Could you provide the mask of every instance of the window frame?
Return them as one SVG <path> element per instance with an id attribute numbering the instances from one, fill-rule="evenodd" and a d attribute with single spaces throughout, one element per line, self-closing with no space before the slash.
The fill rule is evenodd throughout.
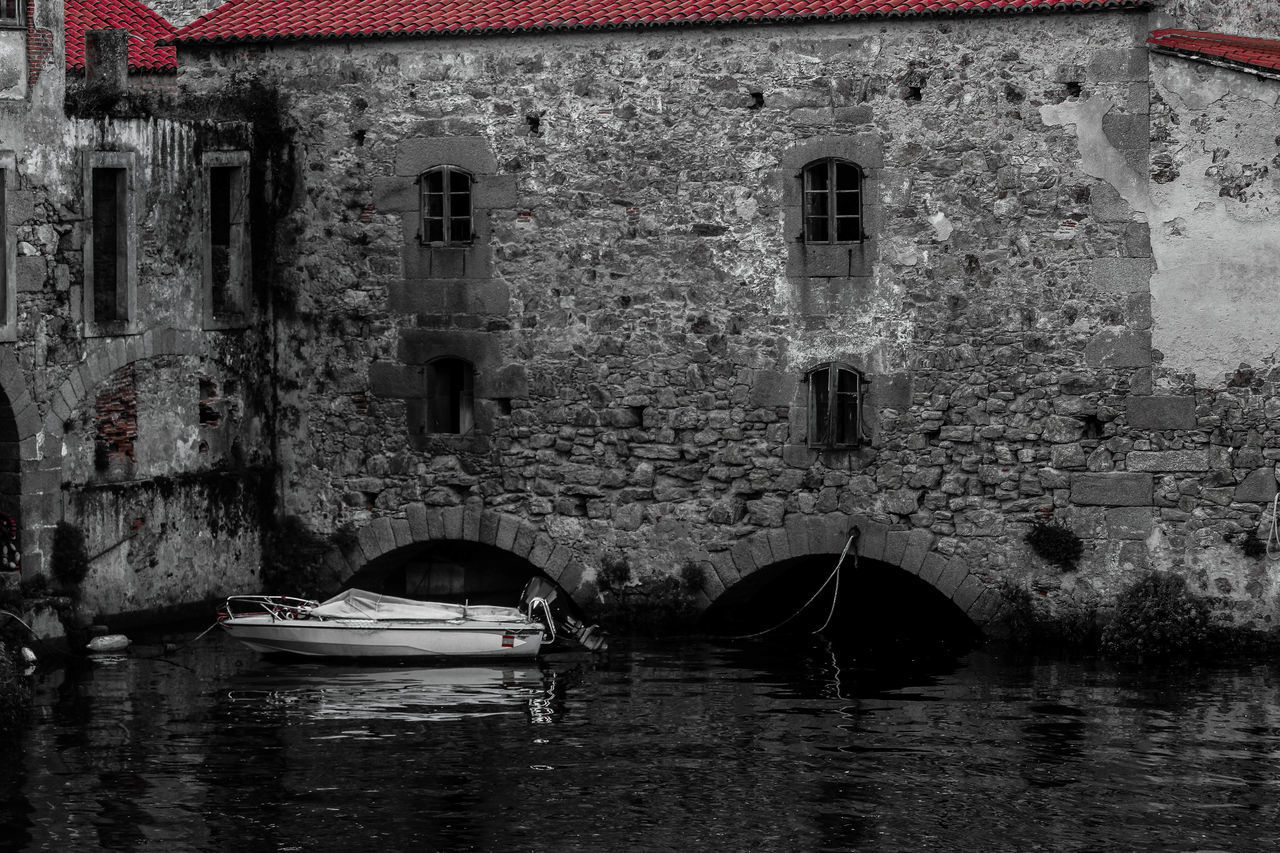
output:
<path id="1" fill-rule="evenodd" d="M 858 163 L 839 157 L 825 157 L 805 163 L 800 172 L 801 242 L 811 245 L 849 245 L 862 243 L 866 238 L 864 194 L 867 173 Z M 839 239 L 839 220 L 851 220 L 857 237 L 847 239 Z M 841 195 L 854 195 L 855 213 L 840 213 Z M 852 170 L 854 181 L 853 187 L 846 187 L 841 183 L 842 169 Z M 824 240 L 816 236 L 813 221 L 822 221 L 827 236 Z M 825 211 L 813 214 L 811 204 L 820 200 Z M 822 173 L 825 187 L 814 188 L 815 177 Z"/>
<path id="2" fill-rule="evenodd" d="M 441 164 L 421 172 L 417 177 L 419 209 L 419 243 L 424 246 L 441 247 L 468 247 L 474 245 L 476 234 L 475 197 L 474 191 L 476 182 L 474 172 L 453 164 Z M 456 198 L 464 193 L 453 186 L 458 177 L 465 179 L 466 215 L 459 215 L 454 209 Z M 454 238 L 455 223 L 466 221 L 466 239 Z M 440 200 L 440 212 L 438 216 L 430 213 L 430 196 L 437 196 Z M 442 175 L 440 191 L 433 191 L 428 185 L 432 177 Z M 431 224 L 438 221 L 441 239 L 431 239 Z"/>
<path id="3" fill-rule="evenodd" d="M 82 309 L 86 336 L 95 337 L 125 334 L 136 334 L 139 330 L 138 306 L 137 229 L 137 182 L 139 173 L 137 154 L 130 152 L 86 151 L 84 163 L 84 207 L 83 288 Z M 118 230 L 116 265 L 116 306 L 118 315 L 108 319 L 98 319 L 95 310 L 95 230 L 97 225 L 94 200 L 96 172 L 102 170 L 122 172 L 119 188 L 122 196 L 117 199 L 117 219 L 115 226 Z"/>
<path id="4" fill-rule="evenodd" d="M 806 372 L 804 381 L 808 384 L 807 402 L 807 445 L 811 448 L 833 450 L 852 450 L 863 446 L 869 441 L 863 430 L 864 404 L 869 380 L 856 368 L 841 362 L 829 362 L 817 365 Z M 853 389 L 841 388 L 841 379 L 848 377 L 853 381 Z"/>
<path id="5" fill-rule="evenodd" d="M 476 431 L 475 395 L 476 373 L 475 365 L 466 359 L 450 355 L 446 355 L 430 360 L 425 366 L 426 394 L 423 427 L 424 434 L 438 436 L 468 436 Z M 459 372 L 460 386 L 448 389 L 447 397 L 441 390 L 441 374 L 443 367 L 456 365 Z M 446 419 L 450 424 L 457 423 L 457 430 L 442 430 L 434 428 Z M 447 414 L 441 414 L 442 400 L 448 408 Z"/>
<path id="6" fill-rule="evenodd" d="M 27 24 L 27 0 L 0 0 L 0 29 L 25 29 Z M 4 7 L 11 1 L 15 10 L 13 15 L 4 14 Z"/>
<path id="7" fill-rule="evenodd" d="M 212 151 L 203 153 L 201 174 L 203 207 L 202 226 L 202 287 L 204 328 L 209 329 L 237 328 L 246 325 L 252 318 L 252 214 L 249 188 L 251 177 L 249 151 Z M 214 170 L 230 170 L 232 174 L 228 189 L 229 201 L 227 282 L 221 286 L 225 299 L 220 306 L 218 297 L 219 285 L 215 279 L 214 206 Z"/>

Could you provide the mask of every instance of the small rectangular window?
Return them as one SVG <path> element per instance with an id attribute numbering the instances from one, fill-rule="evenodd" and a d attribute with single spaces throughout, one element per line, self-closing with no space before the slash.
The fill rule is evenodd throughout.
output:
<path id="1" fill-rule="evenodd" d="M 137 278 L 134 197 L 137 174 L 137 154 L 129 152 L 87 151 L 85 155 L 83 179 L 85 188 L 84 212 L 85 220 L 83 310 L 86 335 L 91 336 L 137 333 Z"/>
<path id="2" fill-rule="evenodd" d="M 808 442 L 811 447 L 826 448 L 857 448 L 865 441 L 861 427 L 861 412 L 865 381 L 857 371 L 848 367 L 832 364 L 816 368 L 808 373 L 809 397 Z"/>
<path id="3" fill-rule="evenodd" d="M 472 202 L 472 175 L 460 169 L 445 166 L 435 168 L 422 174 L 420 180 L 422 229 L 421 240 L 424 244 L 451 245 L 470 244 L 473 239 Z"/>
<path id="4" fill-rule="evenodd" d="M 96 322 L 114 322 L 128 319 L 127 284 L 128 277 L 127 216 L 127 171 L 122 168 L 92 168 L 92 262 L 93 284 L 92 291 L 93 317 Z"/>
<path id="5" fill-rule="evenodd" d="M 206 328 L 226 328 L 246 322 L 251 292 L 250 220 L 248 183 L 249 177 L 248 152 L 208 152 L 204 155 L 206 216 L 204 240 L 204 295 Z"/>

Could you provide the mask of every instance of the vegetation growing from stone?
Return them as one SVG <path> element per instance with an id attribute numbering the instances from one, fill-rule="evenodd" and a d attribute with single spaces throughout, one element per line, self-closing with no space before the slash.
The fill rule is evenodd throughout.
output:
<path id="1" fill-rule="evenodd" d="M 1040 519 L 1033 522 L 1031 529 L 1025 536 L 1025 540 L 1034 552 L 1049 562 L 1066 571 L 1074 570 L 1083 551 L 1083 544 L 1080 538 L 1062 522 L 1055 520 Z"/>
<path id="2" fill-rule="evenodd" d="M 66 589 L 71 590 L 79 586 L 88 574 L 90 563 L 83 531 L 75 525 L 65 521 L 60 521 L 55 528 L 50 565 L 50 570 L 55 580 Z"/>
<path id="3" fill-rule="evenodd" d="M 627 557 L 617 557 L 607 561 L 597 573 L 596 580 L 600 593 L 600 603 L 588 609 L 588 616 L 608 626 L 611 631 L 645 634 L 658 634 L 689 628 L 697 621 L 698 611 L 694 597 L 703 586 L 702 568 L 692 561 L 686 561 L 675 574 L 634 576 Z"/>
<path id="4" fill-rule="evenodd" d="M 1104 652 L 1119 657 L 1168 657 L 1193 654 L 1207 648 L 1213 639 L 1209 602 L 1191 593 L 1182 577 L 1164 572 L 1151 572 L 1123 592 L 1117 599 L 1114 615 L 1102 634 L 1102 644 Z"/>
<path id="5" fill-rule="evenodd" d="M 321 598 L 332 592 L 335 586 L 334 579 L 324 566 L 324 558 L 327 552 L 338 544 L 339 533 L 329 538 L 312 531 L 298 516 L 288 516 L 281 520 L 268 534 L 264 547 L 264 558 L 261 578 L 264 591 L 270 594 L 286 594 L 308 598 Z"/>

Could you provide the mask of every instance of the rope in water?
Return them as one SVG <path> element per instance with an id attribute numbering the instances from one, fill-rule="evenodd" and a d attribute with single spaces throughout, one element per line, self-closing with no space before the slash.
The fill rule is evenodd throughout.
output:
<path id="1" fill-rule="evenodd" d="M 839 593 L 839 576 L 841 568 L 849 552 L 860 536 L 860 530 L 855 526 L 851 531 L 835 567 L 831 573 L 823 582 L 813 596 L 788 618 L 770 628 L 750 634 L 734 636 L 730 639 L 749 639 L 759 637 L 776 631 L 788 624 L 806 610 L 822 593 L 834 578 L 836 582 L 830 610 L 824 623 L 811 634 L 818 634 L 828 627 L 834 615 Z M 855 550 L 854 561 L 856 567 L 857 557 Z"/>

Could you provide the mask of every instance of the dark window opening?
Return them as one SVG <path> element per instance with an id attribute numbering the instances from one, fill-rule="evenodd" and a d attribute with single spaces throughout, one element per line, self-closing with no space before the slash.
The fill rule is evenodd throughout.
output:
<path id="1" fill-rule="evenodd" d="M 424 173 L 420 176 L 422 226 L 421 241 L 427 244 L 450 245 L 470 244 L 473 239 L 472 202 L 472 176 L 465 171 L 452 167 L 440 167 Z"/>
<path id="2" fill-rule="evenodd" d="M 857 448 L 866 440 L 861 430 L 863 397 L 867 382 L 858 371 L 843 365 L 830 364 L 821 366 L 809 372 L 807 379 L 809 386 L 809 400 L 808 443 L 810 447 L 825 448 Z"/>
<path id="3" fill-rule="evenodd" d="M 243 286 L 245 209 L 246 195 L 244 191 L 244 166 L 210 166 L 208 175 L 209 199 L 209 269 L 212 310 L 215 316 L 235 314 L 243 310 Z"/>
<path id="4" fill-rule="evenodd" d="M 467 434 L 474 429 L 474 375 L 472 367 L 469 363 L 460 359 L 443 358 L 429 364 L 427 371 L 427 432 L 439 434 Z"/>
<path id="5" fill-rule="evenodd" d="M 26 0 L 0 0 L 0 26 L 11 27 L 24 25 Z"/>
<path id="6" fill-rule="evenodd" d="M 127 174 L 124 168 L 94 168 L 92 172 L 93 286 L 93 300 L 94 320 L 98 322 L 127 320 Z"/>
<path id="7" fill-rule="evenodd" d="M 862 196 L 863 176 L 861 168 L 854 163 L 837 159 L 827 159 L 808 164 L 803 171 L 803 187 L 804 243 L 841 243 L 860 242 L 863 238 Z"/>
<path id="8" fill-rule="evenodd" d="M 9 323 L 8 308 L 8 295 L 11 284 L 8 278 L 8 261 L 10 246 L 7 195 L 7 171 L 0 167 L 0 326 Z"/>

